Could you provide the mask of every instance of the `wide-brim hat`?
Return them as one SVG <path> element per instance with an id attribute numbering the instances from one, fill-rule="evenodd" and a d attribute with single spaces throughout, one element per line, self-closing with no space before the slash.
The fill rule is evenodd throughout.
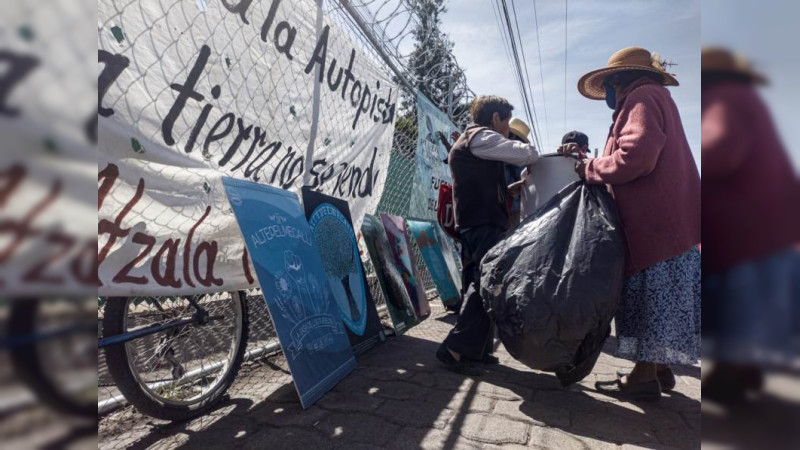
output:
<path id="1" fill-rule="evenodd" d="M 510 120 L 509 124 L 510 128 L 510 132 L 521 139 L 526 143 L 530 143 L 528 136 L 530 133 L 530 128 L 525 122 L 518 118 L 515 117 Z"/>
<path id="2" fill-rule="evenodd" d="M 745 77 L 755 84 L 768 84 L 768 79 L 764 76 L 753 69 L 749 61 L 741 55 L 737 55 L 726 49 L 719 47 L 706 47 L 701 50 L 701 72 L 712 72 L 733 74 Z"/>
<path id="3" fill-rule="evenodd" d="M 582 76 L 578 82 L 578 90 L 585 97 L 596 100 L 605 100 L 605 91 L 603 84 L 606 77 L 615 73 L 634 70 L 651 72 L 661 76 L 663 86 L 678 86 L 679 83 L 674 74 L 668 73 L 664 68 L 664 63 L 658 53 L 651 54 L 648 50 L 638 47 L 628 47 L 614 53 L 610 58 L 606 67 L 592 71 Z"/>

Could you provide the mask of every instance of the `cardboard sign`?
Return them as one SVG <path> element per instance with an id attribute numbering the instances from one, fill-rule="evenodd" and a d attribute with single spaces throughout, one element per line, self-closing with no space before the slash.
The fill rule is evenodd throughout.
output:
<path id="1" fill-rule="evenodd" d="M 314 235 L 306 220 L 296 195 L 284 190 L 251 182 L 224 177 L 222 183 L 249 253 L 279 340 L 289 365 L 303 408 L 309 407 L 355 368 L 356 362 L 336 304 L 329 287 Z"/>
<path id="2" fill-rule="evenodd" d="M 416 315 L 421 318 L 430 314 L 430 309 L 425 292 L 420 283 L 414 256 L 404 219 L 400 217 L 386 214 L 381 214 L 380 216 L 383 223 L 395 262 L 400 269 L 404 284 L 414 306 Z"/>
<path id="3" fill-rule="evenodd" d="M 364 242 L 367 248 L 372 265 L 382 291 L 386 300 L 387 309 L 396 334 L 400 335 L 420 322 L 415 313 L 413 304 L 404 284 L 401 270 L 397 264 L 393 255 L 386 231 L 380 219 L 371 215 L 365 215 L 362 224 L 361 231 Z"/>
<path id="4" fill-rule="evenodd" d="M 310 226 L 318 244 L 324 269 L 328 277 L 328 283 L 348 335 L 353 350 L 357 355 L 386 340 L 364 273 L 348 205 L 345 201 L 313 191 L 305 186 L 302 190 L 303 207 Z"/>
<path id="5" fill-rule="evenodd" d="M 412 233 L 435 285 L 440 298 L 446 307 L 452 308 L 459 304 L 461 297 L 457 286 L 445 259 L 443 248 L 439 241 L 434 223 L 425 221 L 408 220 L 408 226 Z"/>

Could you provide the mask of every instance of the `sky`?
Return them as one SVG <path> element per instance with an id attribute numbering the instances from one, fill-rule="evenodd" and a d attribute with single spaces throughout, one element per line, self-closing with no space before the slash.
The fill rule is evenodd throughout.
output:
<path id="1" fill-rule="evenodd" d="M 589 136 L 590 148 L 603 148 L 611 122 L 612 111 L 604 102 L 586 99 L 577 91 L 577 81 L 585 73 L 605 66 L 609 58 L 615 51 L 630 46 L 643 47 L 677 64 L 667 69 L 676 74 L 681 86 L 669 88 L 680 112 L 685 132 L 699 168 L 700 164 L 700 81 L 701 9 L 699 0 L 568 0 L 567 39 L 565 47 L 565 0 L 540 0 L 536 2 L 542 63 L 539 64 L 533 0 L 507 0 L 509 10 L 515 4 L 542 143 L 542 154 L 556 151 L 563 133 L 573 130 L 583 131 Z M 455 43 L 454 52 L 459 63 L 465 70 L 468 84 L 476 95 L 499 95 L 508 99 L 515 107 L 514 115 L 524 115 L 521 98 L 504 46 L 494 9 L 494 0 L 451 0 L 446 3 L 448 11 L 443 17 L 443 29 Z M 565 89 L 565 48 L 567 56 Z"/>

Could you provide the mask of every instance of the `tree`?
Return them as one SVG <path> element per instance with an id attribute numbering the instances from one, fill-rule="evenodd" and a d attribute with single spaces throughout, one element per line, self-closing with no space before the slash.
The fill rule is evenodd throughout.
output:
<path id="1" fill-rule="evenodd" d="M 414 39 L 414 49 L 409 57 L 407 68 L 406 77 L 413 87 L 421 92 L 445 113 L 452 113 L 456 125 L 463 129 L 467 124 L 467 113 L 469 106 L 466 102 L 467 92 L 463 72 L 458 66 L 452 52 L 454 44 L 441 29 L 441 16 L 448 11 L 444 5 L 445 0 L 407 0 L 411 14 L 417 19 L 412 35 Z M 401 97 L 401 107 L 395 125 L 394 141 L 396 150 L 404 156 L 413 158 L 417 137 L 416 114 L 416 94 L 403 89 Z M 453 103 L 452 111 L 448 108 L 449 102 Z"/>
<path id="2" fill-rule="evenodd" d="M 455 125 L 462 129 L 466 127 L 468 120 L 468 92 L 463 71 L 458 67 L 452 52 L 454 44 L 441 29 L 442 15 L 447 11 L 444 5 L 445 0 L 405 0 L 414 18 L 415 28 L 411 31 L 415 47 L 409 56 L 405 74 L 405 78 L 413 87 L 421 92 L 445 113 L 451 113 Z M 396 118 L 393 140 L 393 149 L 388 171 L 384 193 L 378 206 L 378 211 L 404 216 L 408 213 L 412 183 L 407 182 L 414 177 L 417 139 L 416 92 L 402 88 L 399 108 Z M 450 100 L 453 104 L 452 112 L 448 106 Z"/>
<path id="3" fill-rule="evenodd" d="M 454 44 L 441 29 L 442 21 L 441 16 L 448 11 L 444 5 L 445 0 L 408 0 L 411 13 L 419 20 L 412 32 L 414 40 L 414 49 L 409 57 L 408 70 L 408 77 L 410 82 L 436 105 L 446 113 L 450 112 L 447 107 L 451 101 L 456 105 L 461 106 L 462 100 L 466 95 L 465 87 L 463 82 L 464 74 L 457 64 L 452 52 Z M 415 99 L 405 97 L 403 101 L 406 112 L 415 104 Z"/>

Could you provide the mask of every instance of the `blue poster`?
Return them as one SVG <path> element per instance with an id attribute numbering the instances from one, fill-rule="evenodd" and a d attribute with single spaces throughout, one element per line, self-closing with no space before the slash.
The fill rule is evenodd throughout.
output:
<path id="1" fill-rule="evenodd" d="M 451 307 L 457 305 L 460 300 L 459 290 L 456 285 L 444 256 L 442 244 L 439 241 L 434 223 L 425 221 L 408 220 L 408 226 L 412 233 L 442 301 L 446 307 Z"/>
<path id="2" fill-rule="evenodd" d="M 460 293 L 462 290 L 462 268 L 460 256 L 460 251 L 456 246 L 456 244 L 452 238 L 446 234 L 446 233 L 437 222 L 435 226 L 438 241 L 442 248 L 443 255 L 452 279 Z"/>
<path id="3" fill-rule="evenodd" d="M 353 351 L 357 355 L 385 341 L 385 335 L 373 300 L 369 291 L 363 269 L 357 241 L 354 232 L 348 204 L 346 201 L 316 192 L 307 187 L 302 187 L 303 206 L 312 231 L 318 244 L 324 269 L 328 277 L 329 286 L 339 310 L 341 318 L 345 325 Z"/>
<path id="4" fill-rule="evenodd" d="M 223 182 L 229 202 L 236 217 L 263 293 L 278 337 L 289 365 L 303 408 L 309 407 L 355 368 L 356 362 L 327 281 L 315 239 L 295 194 L 274 187 L 223 177 Z"/>
<path id="5" fill-rule="evenodd" d="M 441 182 L 452 183 L 449 168 L 446 162 L 448 156 L 447 149 L 441 141 L 439 135 L 440 131 L 452 143 L 450 136 L 453 131 L 459 131 L 446 114 L 439 109 L 424 95 L 417 92 L 417 143 L 415 155 L 415 162 L 416 170 L 410 200 L 408 217 L 417 219 L 430 220 L 436 220 L 436 212 L 438 201 L 438 190 Z"/>

